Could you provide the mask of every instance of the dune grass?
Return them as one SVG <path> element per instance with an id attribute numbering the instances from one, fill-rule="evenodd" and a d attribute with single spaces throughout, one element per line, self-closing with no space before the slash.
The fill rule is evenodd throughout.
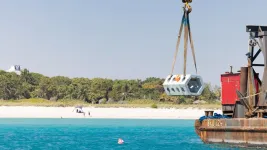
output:
<path id="1" fill-rule="evenodd" d="M 71 107 L 75 106 L 80 105 L 84 107 L 88 107 L 107 108 L 117 108 L 121 107 L 126 108 L 148 108 L 146 107 L 158 109 L 159 108 L 174 108 L 179 109 L 186 108 L 207 109 L 221 109 L 221 105 L 219 104 L 201 104 L 197 105 L 191 104 L 176 104 L 164 102 L 159 102 L 152 100 L 137 100 L 125 101 L 124 103 L 120 103 L 100 104 L 92 104 L 79 100 L 64 100 L 52 101 L 44 99 L 41 99 L 34 98 L 30 99 L 10 100 L 0 100 L 0 106 L 34 106 L 55 107 Z"/>

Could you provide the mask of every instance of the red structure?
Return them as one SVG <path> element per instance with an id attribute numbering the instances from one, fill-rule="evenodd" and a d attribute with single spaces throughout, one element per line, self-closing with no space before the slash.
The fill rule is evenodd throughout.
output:
<path id="1" fill-rule="evenodd" d="M 236 90 L 240 90 L 240 73 L 226 73 L 221 75 L 221 85 L 222 89 L 221 94 L 222 105 L 234 105 L 236 101 L 238 98 L 237 93 L 236 95 Z"/>
<path id="2" fill-rule="evenodd" d="M 240 91 L 240 78 L 241 73 L 237 73 L 227 72 L 225 74 L 221 74 L 221 99 L 223 114 L 225 115 L 232 116 L 233 114 L 234 109 L 236 101 L 238 100 L 238 96 L 236 92 L 236 90 Z M 255 82 L 256 90 L 257 94 L 259 91 L 259 84 L 257 81 L 256 76 L 255 78 Z"/>

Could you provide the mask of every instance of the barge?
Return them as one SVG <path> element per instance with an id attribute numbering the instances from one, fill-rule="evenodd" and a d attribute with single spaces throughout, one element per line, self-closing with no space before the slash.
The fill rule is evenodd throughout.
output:
<path id="1" fill-rule="evenodd" d="M 221 75 L 221 92 L 223 117 L 215 117 L 212 111 L 207 111 L 204 116 L 200 119 L 195 120 L 195 129 L 196 133 L 204 143 L 228 143 L 246 146 L 267 146 L 267 26 L 247 25 L 246 30 L 249 34 L 248 47 L 249 45 L 249 52 L 245 55 L 247 56 L 248 64 L 246 67 L 242 67 L 238 73 L 233 73 L 231 71 Z M 259 75 L 254 69 L 254 67 L 263 67 L 264 69 L 262 80 L 260 80 Z M 254 62 L 261 52 L 265 61 L 261 64 L 256 64 Z M 259 47 L 260 48 L 256 51 L 255 47 Z"/>

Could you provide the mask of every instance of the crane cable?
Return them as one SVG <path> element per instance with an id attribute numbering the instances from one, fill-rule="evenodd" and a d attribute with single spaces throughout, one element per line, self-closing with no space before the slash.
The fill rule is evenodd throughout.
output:
<path id="1" fill-rule="evenodd" d="M 179 47 L 180 43 L 181 36 L 183 28 L 184 27 L 184 61 L 184 71 L 183 69 L 184 77 L 186 74 L 186 69 L 187 53 L 188 37 L 189 37 L 190 44 L 192 52 L 196 73 L 197 75 L 197 69 L 195 53 L 194 46 L 192 38 L 192 34 L 190 26 L 189 18 L 189 14 L 192 10 L 191 6 L 186 2 L 184 8 L 183 6 L 184 12 L 182 19 L 178 36 L 178 39 L 176 45 L 176 49 L 172 66 L 171 75 L 173 74 L 174 68 Z"/>

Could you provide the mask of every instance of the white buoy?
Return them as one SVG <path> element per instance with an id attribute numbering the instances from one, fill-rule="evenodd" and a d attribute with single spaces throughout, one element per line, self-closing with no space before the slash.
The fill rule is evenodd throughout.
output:
<path id="1" fill-rule="evenodd" d="M 120 137 L 118 140 L 118 144 L 123 144 L 124 142 Z"/>
<path id="2" fill-rule="evenodd" d="M 180 95 L 188 95 L 197 96 L 201 95 L 204 89 L 204 84 L 201 76 L 197 75 L 195 75 L 187 74 L 186 76 L 182 75 L 168 75 L 163 84 L 164 89 L 166 94 L 171 96 Z"/>

